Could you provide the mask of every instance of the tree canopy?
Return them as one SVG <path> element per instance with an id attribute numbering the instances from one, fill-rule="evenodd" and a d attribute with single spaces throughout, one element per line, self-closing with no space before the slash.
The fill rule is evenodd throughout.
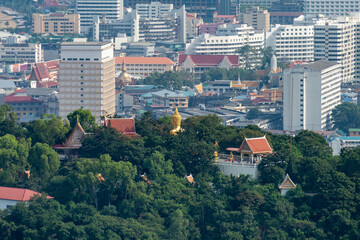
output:
<path id="1" fill-rule="evenodd" d="M 21 126 L 9 125 L 9 132 L 0 135 L 0 186 L 28 188 L 44 194 L 34 198 L 27 203 L 18 203 L 10 209 L 0 211 L 0 239 L 12 239 L 300 239 L 359 239 L 360 211 L 358 201 L 360 197 L 360 149 L 342 150 L 341 155 L 335 157 L 324 138 L 312 131 L 302 131 L 295 136 L 269 134 L 256 126 L 248 126 L 242 129 L 221 125 L 221 119 L 215 115 L 186 118 L 181 125 L 184 131 L 175 136 L 170 134 L 171 122 L 169 116 L 156 120 L 147 112 L 136 120 L 136 129 L 142 138 L 128 138 L 110 127 L 98 126 L 91 121 L 91 114 L 84 114 L 89 133 L 83 138 L 79 157 L 60 162 L 58 155 L 48 144 L 61 142 L 70 127 L 54 116 L 48 116 Z M 255 180 L 247 176 L 225 176 L 214 163 L 214 150 L 224 154 L 227 147 L 239 147 L 244 138 L 265 136 L 273 149 L 273 154 L 264 156 L 259 166 L 260 178 Z M 284 196 L 280 195 L 278 187 L 287 172 L 298 186 Z M 0 127 L 8 114 L 1 115 L 0 107 Z M 195 182 L 190 182 L 184 177 L 193 174 Z M 73 113 L 70 119 L 74 120 L 78 114 Z M 46 193 L 55 199 L 46 199 Z"/>

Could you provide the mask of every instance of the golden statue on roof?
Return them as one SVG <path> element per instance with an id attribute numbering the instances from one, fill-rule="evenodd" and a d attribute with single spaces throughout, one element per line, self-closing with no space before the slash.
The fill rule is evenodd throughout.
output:
<path id="1" fill-rule="evenodd" d="M 175 111 L 171 118 L 171 121 L 173 128 L 170 132 L 170 134 L 175 135 L 177 135 L 177 133 L 183 131 L 183 129 L 181 127 L 181 116 L 178 111 L 177 106 L 175 110 Z"/>

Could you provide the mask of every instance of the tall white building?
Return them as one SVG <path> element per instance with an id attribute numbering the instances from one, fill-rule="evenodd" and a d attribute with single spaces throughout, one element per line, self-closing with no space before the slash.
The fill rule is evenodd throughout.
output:
<path id="1" fill-rule="evenodd" d="M 331 127 L 330 119 L 332 110 L 337 105 L 341 103 L 341 66 L 335 62 L 331 62 L 326 60 L 322 60 L 313 63 L 301 65 L 296 65 L 291 68 L 284 71 L 283 80 L 284 95 L 283 118 L 283 129 L 289 131 L 294 131 L 303 129 L 316 131 L 325 130 Z"/>
<path id="2" fill-rule="evenodd" d="M 265 47 L 271 47 L 279 60 L 282 62 L 305 61 L 314 61 L 314 26 L 296 25 L 274 25 L 270 30 L 270 31 L 265 33 L 266 36 Z"/>
<path id="3" fill-rule="evenodd" d="M 357 36 L 356 32 L 358 23 L 359 20 L 348 17 L 342 17 L 334 21 L 330 20 L 322 21 L 318 21 L 314 27 L 314 60 L 328 59 L 329 61 L 333 61 L 341 64 L 342 68 L 342 82 L 350 82 L 355 79 L 356 59 L 356 51 L 357 45 L 360 45 L 356 41 Z"/>
<path id="4" fill-rule="evenodd" d="M 101 19 L 104 17 L 109 20 L 115 20 L 122 19 L 123 15 L 123 0 L 76 0 L 76 12 L 80 14 L 81 32 L 87 34 L 93 26 L 94 17 L 98 17 Z"/>
<path id="5" fill-rule="evenodd" d="M 360 12 L 360 5 L 359 0 L 345 0 L 347 1 L 339 0 L 304 0 L 304 10 L 305 14 L 323 14 L 327 16 L 339 16 L 346 15 L 350 12 Z"/>
<path id="6" fill-rule="evenodd" d="M 163 4 L 159 2 L 152 2 L 149 4 L 136 4 L 136 10 L 141 17 L 148 18 L 159 18 L 164 17 L 168 14 L 173 10 L 173 4 Z"/>
<path id="7" fill-rule="evenodd" d="M 113 55 L 113 47 L 111 43 L 97 42 L 67 42 L 61 44 L 61 56 L 59 76 L 59 102 L 60 116 L 65 119 L 68 113 L 80 108 L 89 109 L 99 122 L 101 116 L 115 114 L 115 61 Z"/>

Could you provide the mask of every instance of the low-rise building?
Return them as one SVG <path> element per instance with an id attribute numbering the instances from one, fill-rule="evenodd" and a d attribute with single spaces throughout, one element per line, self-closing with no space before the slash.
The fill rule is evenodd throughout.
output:
<path id="1" fill-rule="evenodd" d="M 225 24 L 219 26 L 217 30 L 216 35 L 204 34 L 196 38 L 191 42 L 186 50 L 186 54 L 216 55 L 223 55 L 238 54 L 238 50 L 243 46 L 248 45 L 256 49 L 260 49 L 264 47 L 264 32 L 261 30 L 256 30 L 252 27 L 248 26 L 245 24 Z"/>
<path id="2" fill-rule="evenodd" d="M 217 31 L 219 25 L 222 25 L 219 23 L 204 23 L 199 25 L 199 33 L 198 35 L 206 34 L 215 35 Z"/>
<path id="3" fill-rule="evenodd" d="M 16 62 L 14 63 L 23 62 L 39 62 L 43 61 L 44 57 L 42 48 L 40 43 L 22 43 L 18 44 L 0 44 L 0 56 L 1 62 Z"/>
<path id="4" fill-rule="evenodd" d="M 121 71 L 124 62 L 128 73 L 132 76 L 136 78 L 143 78 L 149 75 L 154 72 L 164 73 L 166 71 L 174 71 L 174 62 L 168 58 L 164 57 L 115 57 L 116 71 Z"/>
<path id="5" fill-rule="evenodd" d="M 218 12 L 214 12 L 213 15 L 213 23 L 217 23 L 224 24 L 224 23 L 235 24 L 237 23 L 237 20 L 236 15 L 218 15 Z"/>
<path id="6" fill-rule="evenodd" d="M 164 106 L 168 108 L 177 108 L 175 107 L 182 108 L 187 108 L 188 106 L 188 97 L 186 96 L 181 92 L 175 92 L 167 90 L 160 90 L 162 91 L 154 92 L 152 94 L 152 105 L 159 105 Z"/>
<path id="7" fill-rule="evenodd" d="M 266 10 L 261 9 L 257 6 L 254 7 L 246 9 L 245 13 L 240 14 L 240 22 L 246 24 L 255 28 L 255 29 L 259 29 L 264 31 L 265 32 L 269 31 L 270 27 L 270 13 Z"/>
<path id="8" fill-rule="evenodd" d="M 186 30 L 187 38 L 193 38 L 199 35 L 199 31 L 200 25 L 204 23 L 203 21 L 197 13 L 186 13 L 186 20 L 187 18 L 186 26 Z"/>
<path id="9" fill-rule="evenodd" d="M 80 14 L 66 14 L 52 13 L 47 15 L 38 13 L 34 13 L 33 16 L 33 24 L 32 22 L 33 33 L 42 34 L 46 33 L 62 35 L 67 34 L 80 34 Z"/>
<path id="10" fill-rule="evenodd" d="M 213 68 L 224 68 L 228 69 L 241 66 L 239 64 L 239 55 L 179 55 L 178 64 L 178 70 L 184 70 L 189 72 L 194 73 L 196 78 L 200 80 L 202 73 Z"/>
<path id="11" fill-rule="evenodd" d="M 218 94 L 220 94 L 231 91 L 232 85 L 232 80 L 217 80 L 213 81 L 208 81 L 203 83 L 202 88 L 203 86 L 203 91 L 204 93 L 211 92 L 215 92 Z"/>
<path id="12" fill-rule="evenodd" d="M 44 112 L 44 108 L 42 102 L 27 95 L 25 91 L 25 90 L 21 91 L 17 91 L 5 97 L 4 102 L 5 103 L 11 106 L 12 106 L 12 110 L 17 116 L 17 120 L 22 122 L 21 118 L 28 117 L 32 118 L 35 117 L 41 117 L 41 116 Z"/>
<path id="13" fill-rule="evenodd" d="M 5 187 L 1 186 L 0 189 L 0 210 L 4 210 L 7 208 L 11 209 L 11 207 L 15 205 L 19 202 L 26 202 L 30 201 L 33 197 L 37 196 L 41 196 L 43 194 L 28 189 L 20 188 Z M 48 196 L 45 198 L 49 199 L 53 199 L 53 197 Z"/>

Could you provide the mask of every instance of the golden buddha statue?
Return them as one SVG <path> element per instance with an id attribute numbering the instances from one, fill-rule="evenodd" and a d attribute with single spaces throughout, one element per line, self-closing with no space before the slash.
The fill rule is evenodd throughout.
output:
<path id="1" fill-rule="evenodd" d="M 215 151 L 214 154 L 214 160 L 217 162 L 219 158 L 219 155 L 217 151 Z"/>
<path id="2" fill-rule="evenodd" d="M 216 151 L 214 153 L 214 160 L 217 162 L 219 159 L 219 155 L 217 149 L 218 151 L 218 141 L 215 141 L 215 142 L 214 146 Z"/>
<path id="3" fill-rule="evenodd" d="M 184 130 L 181 127 L 181 116 L 178 111 L 177 106 L 175 110 L 175 111 L 171 118 L 171 121 L 173 128 L 170 132 L 172 135 L 177 135 L 178 132 L 180 131 L 180 132 Z"/>

